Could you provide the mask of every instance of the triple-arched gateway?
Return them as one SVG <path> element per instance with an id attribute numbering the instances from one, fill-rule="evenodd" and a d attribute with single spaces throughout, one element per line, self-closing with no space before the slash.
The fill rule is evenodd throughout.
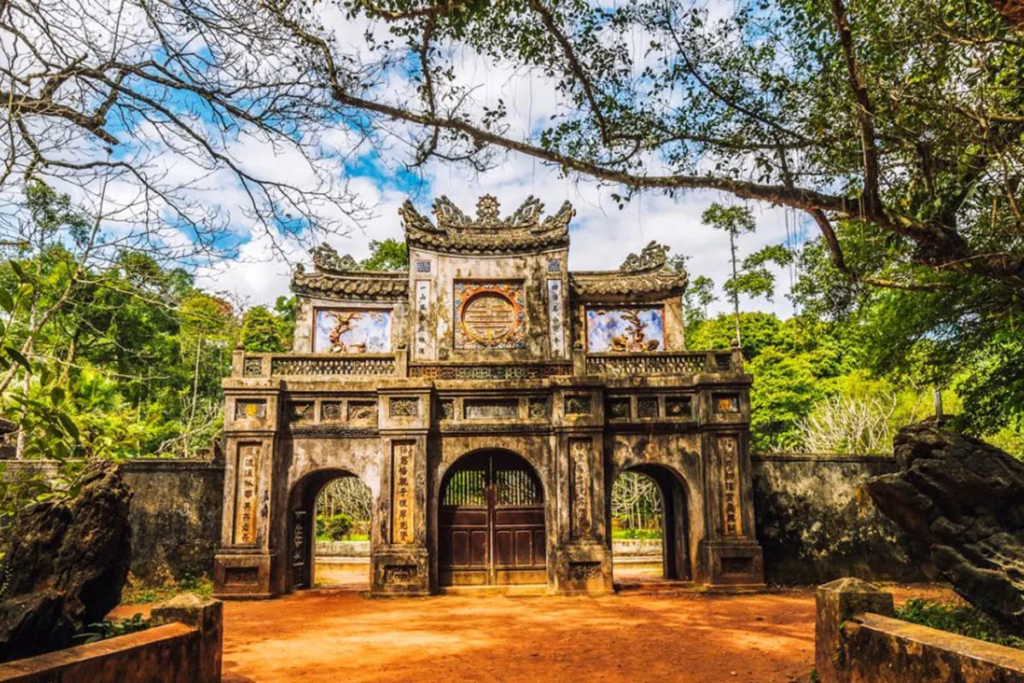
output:
<path id="1" fill-rule="evenodd" d="M 314 271 L 297 270 L 291 286 L 299 301 L 293 352 L 277 354 L 235 352 L 232 376 L 225 381 L 227 456 L 222 546 L 215 562 L 216 592 L 223 597 L 269 597 L 311 585 L 316 496 L 336 476 L 356 476 L 372 491 L 371 590 L 377 594 L 426 594 L 454 585 L 540 584 L 557 593 L 611 591 L 610 498 L 614 479 L 627 470 L 647 474 L 657 483 L 664 506 L 665 576 L 720 588 L 750 588 L 762 585 L 761 551 L 755 539 L 749 456 L 749 382 L 738 350 L 686 351 L 681 300 L 687 276 L 666 266 L 665 249 L 651 243 L 640 255 L 631 254 L 618 271 L 570 272 L 566 269 L 572 208 L 566 203 L 555 215 L 542 218 L 542 206 L 532 198 L 509 217 L 500 217 L 496 199 L 484 196 L 472 218 L 441 197 L 434 205 L 434 223 L 406 204 L 401 211 L 411 260 L 408 272 L 367 272 L 325 246 L 314 251 Z"/>

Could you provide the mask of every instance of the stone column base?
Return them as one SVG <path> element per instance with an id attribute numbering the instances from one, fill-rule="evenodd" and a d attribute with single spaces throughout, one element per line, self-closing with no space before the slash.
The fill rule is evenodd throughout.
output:
<path id="1" fill-rule="evenodd" d="M 556 552 L 554 564 L 554 579 L 551 589 L 555 593 L 565 595 L 600 595 L 613 592 L 611 557 L 610 549 L 602 544 L 594 542 L 573 544 L 561 547 Z"/>
<path id="2" fill-rule="evenodd" d="M 271 571 L 272 557 L 268 551 L 227 549 L 217 553 L 214 562 L 214 596 L 219 599 L 270 599 L 278 594 L 272 589 Z"/>
<path id="3" fill-rule="evenodd" d="M 755 540 L 731 540 L 705 541 L 701 544 L 702 565 L 706 568 L 706 584 L 709 589 L 732 592 L 761 590 L 765 588 L 763 568 L 763 558 L 761 546 Z"/>
<path id="4" fill-rule="evenodd" d="M 429 555 L 425 547 L 419 546 L 390 545 L 374 550 L 371 560 L 372 565 L 371 578 L 371 596 L 421 596 L 430 594 Z"/>

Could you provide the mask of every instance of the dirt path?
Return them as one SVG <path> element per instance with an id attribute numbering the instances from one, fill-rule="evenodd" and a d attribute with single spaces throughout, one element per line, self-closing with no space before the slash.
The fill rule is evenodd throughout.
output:
<path id="1" fill-rule="evenodd" d="M 814 605 L 812 589 L 743 596 L 715 596 L 691 592 L 628 593 L 600 598 L 449 596 L 414 599 L 370 599 L 352 588 L 308 591 L 271 601 L 225 603 L 224 683 L 302 683 L 316 681 L 451 683 L 466 681 L 667 681 L 713 683 L 724 681 L 759 683 L 806 681 L 813 664 Z M 933 587 L 895 588 L 897 602 L 915 596 L 949 599 L 951 591 Z M 126 606 L 116 610 L 124 616 L 140 609 Z"/>

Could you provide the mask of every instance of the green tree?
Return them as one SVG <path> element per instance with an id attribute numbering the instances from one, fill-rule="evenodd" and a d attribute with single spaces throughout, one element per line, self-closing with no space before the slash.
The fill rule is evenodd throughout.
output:
<path id="1" fill-rule="evenodd" d="M 776 344 L 782 323 L 774 314 L 758 312 L 740 313 L 739 320 L 744 342 L 744 358 L 749 361 L 757 357 L 763 348 Z M 736 337 L 736 322 L 733 316 L 725 314 L 703 321 L 687 330 L 687 347 L 695 349 L 729 349 L 731 343 Z"/>
<path id="2" fill-rule="evenodd" d="M 365 270 L 380 271 L 403 271 L 408 270 L 409 264 L 408 245 L 391 238 L 381 241 L 371 240 L 370 245 L 371 255 L 358 264 Z"/>
<path id="3" fill-rule="evenodd" d="M 800 423 L 824 395 L 818 378 L 814 375 L 802 354 L 788 354 L 771 345 L 763 350 L 746 368 L 754 376 L 754 384 L 751 391 L 751 424 L 754 451 L 765 452 L 776 450 L 797 451 L 803 447 Z"/>
<path id="4" fill-rule="evenodd" d="M 742 206 L 725 207 L 715 202 L 702 215 L 702 223 L 728 233 L 730 248 L 730 260 L 732 275 L 725 283 L 724 288 L 733 303 L 735 327 L 735 341 L 742 346 L 739 297 L 741 292 L 749 291 L 752 287 L 761 288 L 761 283 L 752 282 L 745 272 L 742 279 L 738 264 L 736 242 L 740 235 L 756 232 L 756 224 L 749 209 Z"/>
<path id="5" fill-rule="evenodd" d="M 288 350 L 282 333 L 283 329 L 282 320 L 265 307 L 257 306 L 247 310 L 243 316 L 241 331 L 241 341 L 245 350 L 256 352 L 282 352 Z"/>

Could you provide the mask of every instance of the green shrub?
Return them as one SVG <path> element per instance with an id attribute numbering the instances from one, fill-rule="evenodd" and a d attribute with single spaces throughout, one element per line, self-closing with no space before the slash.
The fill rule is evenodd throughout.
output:
<path id="1" fill-rule="evenodd" d="M 323 532 L 323 536 L 326 540 L 335 541 L 340 541 L 351 535 L 354 527 L 354 522 L 351 516 L 345 513 L 339 513 L 324 519 Z"/>
<path id="2" fill-rule="evenodd" d="M 897 618 L 910 622 L 953 633 L 997 644 L 1024 649 L 1024 640 L 1015 636 L 1004 633 L 992 619 L 974 607 L 940 603 L 934 600 L 917 598 L 908 600 L 906 604 L 896 609 Z"/>
<path id="3" fill-rule="evenodd" d="M 108 619 L 88 625 L 86 631 L 75 636 L 77 640 L 84 644 L 146 630 L 154 625 L 151 619 L 144 618 L 141 613 L 136 613 L 133 617 L 126 619 L 112 620 Z"/>

